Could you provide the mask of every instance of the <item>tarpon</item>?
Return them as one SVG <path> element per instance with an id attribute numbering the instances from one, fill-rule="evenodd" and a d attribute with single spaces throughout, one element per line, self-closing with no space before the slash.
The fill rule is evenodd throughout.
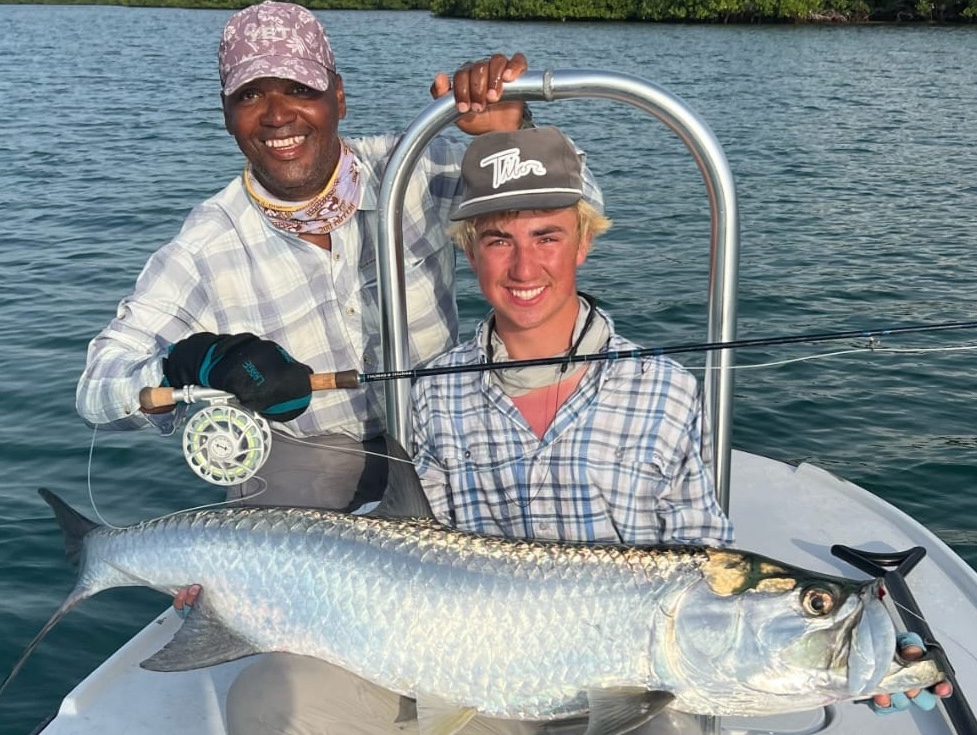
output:
<path id="1" fill-rule="evenodd" d="M 877 581 L 857 581 L 811 572 L 745 551 L 693 546 L 630 547 L 488 537 L 449 529 L 435 521 L 407 456 L 398 448 L 385 501 L 373 514 L 361 516 L 312 509 L 232 508 L 187 512 L 121 529 L 100 527 L 42 489 L 64 532 L 68 556 L 80 566 L 77 585 L 0 686 L 1 692 L 45 633 L 75 604 L 107 588 L 144 585 L 168 593 L 197 582 L 205 591 L 171 642 L 141 665 L 155 671 L 191 670 L 263 652 L 285 651 L 318 657 L 416 702 L 421 735 L 452 735 L 474 715 L 542 721 L 590 713 L 587 735 L 626 733 L 665 708 L 706 715 L 770 715 L 932 685 L 944 678 L 933 661 L 904 662 L 895 656 L 895 629 Z"/>

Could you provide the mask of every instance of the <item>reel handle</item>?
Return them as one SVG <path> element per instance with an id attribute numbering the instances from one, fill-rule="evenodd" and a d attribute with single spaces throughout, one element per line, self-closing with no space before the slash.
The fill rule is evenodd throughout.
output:
<path id="1" fill-rule="evenodd" d="M 179 402 L 190 403 L 229 397 L 228 393 L 214 389 L 197 386 L 186 386 L 182 388 L 162 387 L 146 387 L 140 390 L 138 401 L 142 410 L 151 411 L 170 408 Z M 354 369 L 332 373 L 317 373 L 309 377 L 312 391 L 357 388 L 360 384 L 359 375 Z"/>

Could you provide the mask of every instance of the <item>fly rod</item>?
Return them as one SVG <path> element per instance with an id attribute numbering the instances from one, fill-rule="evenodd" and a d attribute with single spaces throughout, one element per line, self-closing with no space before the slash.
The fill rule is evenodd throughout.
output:
<path id="1" fill-rule="evenodd" d="M 312 391 L 357 388 L 365 383 L 442 375 L 527 367 L 568 365 L 577 363 L 662 356 L 686 353 L 803 343 L 813 343 L 858 338 L 866 339 L 910 333 L 921 333 L 977 328 L 977 321 L 964 321 L 831 332 L 777 337 L 744 339 L 725 342 L 691 343 L 668 346 L 519 360 L 365 373 L 349 370 L 332 373 L 317 373 L 310 376 Z M 161 387 L 146 387 L 141 390 L 139 396 L 140 405 L 144 410 L 164 408 L 179 402 L 189 403 L 223 397 L 228 394 L 213 389 L 196 386 L 187 386 L 183 388 Z"/>

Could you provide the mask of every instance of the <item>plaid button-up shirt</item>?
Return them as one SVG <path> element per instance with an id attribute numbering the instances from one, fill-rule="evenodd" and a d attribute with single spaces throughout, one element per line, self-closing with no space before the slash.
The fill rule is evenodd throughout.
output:
<path id="1" fill-rule="evenodd" d="M 415 461 L 435 516 L 444 524 L 479 533 L 512 537 L 637 544 L 678 543 L 729 544 L 733 539 L 733 528 L 716 502 L 711 477 L 701 458 L 701 402 L 696 379 L 673 360 L 663 357 L 592 362 L 577 388 L 562 405 L 541 440 L 536 436 L 511 400 L 482 372 L 418 378 L 413 388 Z M 473 340 L 432 361 L 435 366 L 484 363 L 484 321 Z M 635 345 L 614 334 L 606 345 L 610 351 L 636 349 Z"/>
<path id="2" fill-rule="evenodd" d="M 191 212 L 177 237 L 150 257 L 131 294 L 121 301 L 115 319 L 90 343 L 86 367 L 77 388 L 77 410 L 88 423 L 109 428 L 135 428 L 152 423 L 165 432 L 172 431 L 182 412 L 147 417 L 137 409 L 140 388 L 161 384 L 163 359 L 170 344 L 197 332 L 231 333 L 251 332 L 276 342 L 316 372 L 348 370 L 367 372 L 380 369 L 381 351 L 375 251 L 377 236 L 377 202 L 382 174 L 397 138 L 385 136 L 346 140 L 356 156 L 364 182 L 362 200 L 354 216 L 331 234 L 331 252 L 272 227 L 247 195 L 240 177 Z M 443 136 L 435 139 L 417 164 L 403 206 L 405 265 L 411 359 L 415 362 L 435 356 L 456 342 L 457 312 L 454 297 L 455 248 L 444 231 L 449 212 L 461 188 L 459 169 L 467 141 Z M 374 383 L 358 389 L 314 392 L 309 411 L 278 428 L 301 437 L 337 431 L 357 439 L 374 436 L 383 429 L 384 406 L 381 384 Z"/>

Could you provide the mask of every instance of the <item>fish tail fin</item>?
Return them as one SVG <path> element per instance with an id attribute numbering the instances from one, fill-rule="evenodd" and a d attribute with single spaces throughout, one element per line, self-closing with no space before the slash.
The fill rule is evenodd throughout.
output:
<path id="1" fill-rule="evenodd" d="M 3 692 L 21 669 L 30 655 L 50 630 L 77 604 L 92 595 L 87 590 L 76 588 L 63 603 L 35 637 L 30 642 L 7 676 L 0 683 L 0 695 Z"/>
<path id="2" fill-rule="evenodd" d="M 75 510 L 53 492 L 45 488 L 39 488 L 38 492 L 52 509 L 64 536 L 66 554 L 71 563 L 77 568 L 79 564 L 84 537 L 92 530 L 98 527 L 98 524 L 92 521 Z"/>
<path id="3" fill-rule="evenodd" d="M 51 507 L 64 535 L 66 554 L 74 566 L 79 566 L 84 537 L 99 525 L 76 511 L 50 490 L 39 488 L 39 494 Z M 75 605 L 91 596 L 95 591 L 79 583 L 50 619 L 28 645 L 9 673 L 0 683 L 0 695 L 4 691 L 23 666 L 30 655 L 46 635 Z"/>

